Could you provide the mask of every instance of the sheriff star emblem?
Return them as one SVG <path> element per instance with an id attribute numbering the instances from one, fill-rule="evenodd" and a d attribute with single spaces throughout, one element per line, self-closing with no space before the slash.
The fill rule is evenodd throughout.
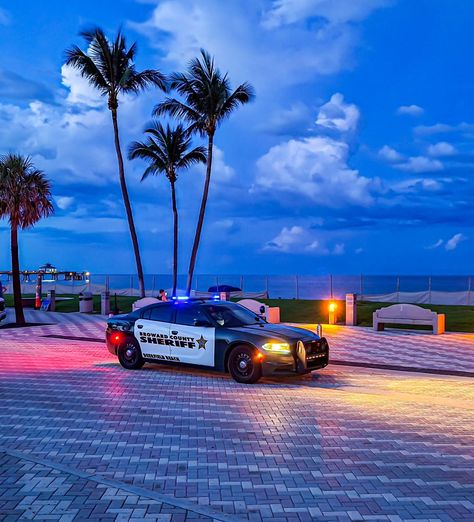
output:
<path id="1" fill-rule="evenodd" d="M 199 349 L 206 349 L 206 343 L 209 342 L 205 339 L 204 339 L 202 335 L 201 336 L 198 340 L 197 338 L 198 348 Z"/>

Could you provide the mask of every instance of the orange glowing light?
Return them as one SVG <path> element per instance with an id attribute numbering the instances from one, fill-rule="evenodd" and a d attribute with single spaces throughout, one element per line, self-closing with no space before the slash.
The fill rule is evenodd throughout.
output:
<path id="1" fill-rule="evenodd" d="M 257 353 L 256 357 L 255 357 L 257 361 L 259 361 L 263 360 L 263 356 L 264 357 L 262 353 L 258 352 L 260 353 Z"/>
<path id="2" fill-rule="evenodd" d="M 330 302 L 329 305 L 329 312 L 335 312 L 337 308 L 337 304 L 334 302 Z"/>

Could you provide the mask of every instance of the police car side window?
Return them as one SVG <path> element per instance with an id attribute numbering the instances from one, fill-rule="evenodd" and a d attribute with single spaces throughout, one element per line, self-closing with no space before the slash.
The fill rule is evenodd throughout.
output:
<path id="1" fill-rule="evenodd" d="M 194 305 L 188 306 L 179 306 L 179 304 L 177 308 L 176 319 L 177 324 L 193 326 L 195 325 L 195 321 L 205 321 L 210 322 L 207 316 L 202 310 L 199 306 Z"/>
<path id="2" fill-rule="evenodd" d="M 171 305 L 158 305 L 147 310 L 143 314 L 141 318 L 150 320 L 155 321 L 170 323 L 172 320 L 173 309 Z"/>

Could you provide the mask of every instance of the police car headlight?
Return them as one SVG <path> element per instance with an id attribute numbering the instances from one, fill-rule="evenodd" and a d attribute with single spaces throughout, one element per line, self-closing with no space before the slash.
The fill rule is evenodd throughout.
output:
<path id="1" fill-rule="evenodd" d="M 287 354 L 291 353 L 290 345 L 288 343 L 270 342 L 262 345 L 262 348 L 266 351 L 274 353 Z"/>

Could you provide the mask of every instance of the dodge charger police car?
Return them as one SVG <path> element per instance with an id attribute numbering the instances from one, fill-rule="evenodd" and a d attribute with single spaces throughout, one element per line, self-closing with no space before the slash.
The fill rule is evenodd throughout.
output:
<path id="1" fill-rule="evenodd" d="M 256 383 L 262 376 L 293 373 L 303 374 L 327 366 L 329 359 L 329 347 L 326 339 L 308 330 L 283 325 L 269 324 L 263 318 L 238 304 L 227 301 L 199 300 L 158 302 L 128 314 L 112 316 L 107 322 L 106 339 L 108 350 L 118 357 L 120 364 L 127 369 L 139 369 L 147 362 L 190 364 L 229 372 L 236 381 L 243 383 Z"/>

